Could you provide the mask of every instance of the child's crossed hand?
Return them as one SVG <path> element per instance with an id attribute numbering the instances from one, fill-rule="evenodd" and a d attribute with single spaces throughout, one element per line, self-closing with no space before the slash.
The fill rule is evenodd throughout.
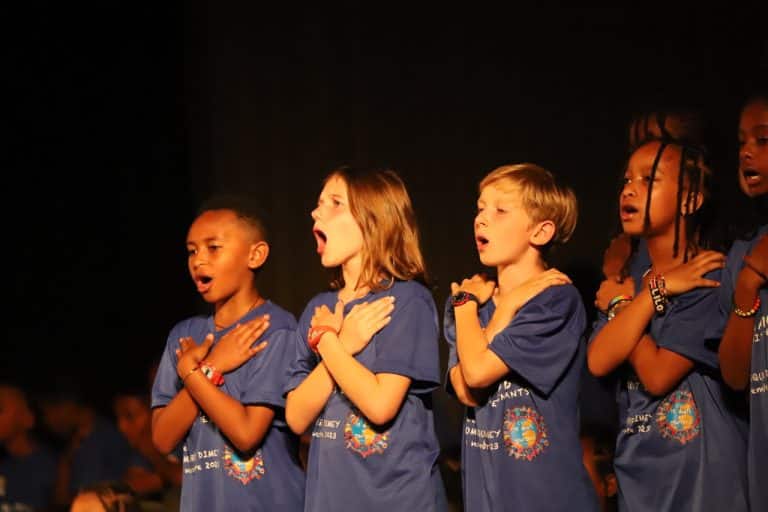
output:
<path id="1" fill-rule="evenodd" d="M 387 296 L 370 303 L 366 302 L 353 306 L 347 316 L 343 316 L 343 302 L 337 301 L 333 312 L 325 305 L 316 308 L 311 321 L 311 326 L 325 325 L 331 327 L 339 333 L 339 339 L 350 355 L 355 355 L 364 349 L 375 334 L 389 323 L 394 306 L 395 297 Z"/>
<path id="2" fill-rule="evenodd" d="M 269 315 L 264 315 L 237 325 L 223 336 L 213 348 L 207 360 L 222 373 L 226 373 L 237 368 L 266 348 L 268 341 L 264 340 L 254 346 L 255 342 L 263 335 L 270 325 Z"/>

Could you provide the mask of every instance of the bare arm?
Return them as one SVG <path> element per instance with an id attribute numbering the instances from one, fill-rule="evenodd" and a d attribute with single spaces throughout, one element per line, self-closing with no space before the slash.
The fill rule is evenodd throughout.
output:
<path id="1" fill-rule="evenodd" d="M 470 407 L 477 407 L 479 404 L 479 400 L 475 397 L 473 389 L 469 387 L 464 379 L 460 364 L 460 362 L 449 370 L 449 377 L 453 388 L 457 398 L 463 405 Z"/>
<path id="2" fill-rule="evenodd" d="M 270 427 L 274 416 L 274 411 L 270 406 L 256 405 L 244 405 L 224 392 L 203 375 L 200 371 L 196 371 L 186 378 L 185 387 L 201 408 L 223 433 L 240 451 L 247 452 L 260 444 Z"/>
<path id="3" fill-rule="evenodd" d="M 341 351 L 350 359 L 359 365 L 353 356 L 367 346 L 374 334 L 389 323 L 394 306 L 394 297 L 384 297 L 373 302 L 357 305 L 351 309 L 346 318 L 343 318 L 343 304 L 338 302 L 333 313 L 325 306 L 316 308 L 311 322 L 311 326 L 328 325 L 341 333 L 337 336 L 328 332 L 323 338 L 333 335 L 339 344 Z M 298 434 L 304 433 L 323 410 L 337 383 L 329 371 L 327 362 L 323 356 L 322 362 L 315 367 L 302 383 L 288 394 L 286 402 L 286 420 L 293 431 Z M 365 415 L 363 408 L 356 404 Z"/>
<path id="4" fill-rule="evenodd" d="M 644 289 L 608 323 L 601 330 L 588 346 L 587 357 L 588 368 L 593 375 L 601 377 L 609 374 L 625 361 L 630 355 L 643 335 L 647 326 L 654 314 L 654 306 L 649 291 Z"/>
<path id="5" fill-rule="evenodd" d="M 752 338 L 755 327 L 755 315 L 745 318 L 731 312 L 721 341 L 718 353 L 723 379 L 733 389 L 741 390 L 746 389 L 749 382 L 749 372 L 752 361 Z M 749 267 L 744 267 L 739 274 L 732 300 L 743 310 L 749 310 L 760 292 L 760 287 L 765 285 L 761 277 Z"/>
<path id="6" fill-rule="evenodd" d="M 488 348 L 488 341 L 481 327 L 477 313 L 477 304 L 470 301 L 465 304 L 454 309 L 456 320 L 457 348 L 460 364 L 462 379 L 467 386 L 473 388 L 483 388 L 489 386 L 508 373 L 509 369 L 499 356 Z"/>
<path id="7" fill-rule="evenodd" d="M 478 316 L 478 304 L 471 300 L 462 305 L 454 308 L 456 323 L 456 345 L 463 379 L 470 388 L 486 388 L 508 373 L 510 368 L 496 353 L 489 349 L 489 344 L 497 334 L 507 327 L 519 309 L 532 298 L 551 286 L 569 283 L 571 279 L 554 268 L 541 273 L 508 293 L 507 297 L 499 298 L 496 309 L 485 330 L 482 329 Z M 452 292 L 464 291 L 474 294 L 482 304 L 490 299 L 496 283 L 487 280 L 482 276 L 476 275 L 471 278 L 463 280 L 461 285 L 452 282 Z"/>
<path id="8" fill-rule="evenodd" d="M 611 321 L 606 324 L 589 345 L 587 355 L 588 368 L 592 374 L 599 377 L 607 375 L 629 358 L 644 335 L 645 331 L 655 312 L 653 301 L 647 287 L 643 286 L 641 290 L 628 305 L 621 310 Z M 719 282 L 702 277 L 707 273 L 723 266 L 725 256 L 714 251 L 703 251 L 689 261 L 677 266 L 665 274 L 666 289 L 669 296 L 676 296 L 700 287 L 718 287 Z M 681 362 L 675 359 L 675 353 L 668 355 L 662 355 L 664 361 L 671 360 L 674 367 Z M 647 346 L 640 352 L 640 360 L 645 362 L 648 355 Z M 665 354 L 670 351 L 660 349 Z"/>
<path id="9" fill-rule="evenodd" d="M 328 333 L 323 336 L 318 348 L 324 363 L 333 379 L 368 420 L 377 425 L 385 424 L 395 417 L 404 399 L 412 380 L 402 375 L 387 373 L 374 374 L 350 355 L 334 333 Z"/>
<path id="10" fill-rule="evenodd" d="M 307 431 L 323 410 L 335 387 L 335 383 L 323 363 L 319 363 L 310 373 L 296 388 L 289 392 L 286 398 L 286 421 L 293 432 L 300 435 Z"/>
<path id="11" fill-rule="evenodd" d="M 629 357 L 629 361 L 643 386 L 649 393 L 655 396 L 661 396 L 665 395 L 675 388 L 683 378 L 692 370 L 694 365 L 691 360 L 673 351 L 658 347 L 654 340 L 648 335 L 643 335 Z"/>
<path id="12" fill-rule="evenodd" d="M 198 413 L 198 406 L 186 389 L 182 389 L 166 406 L 153 409 L 152 416 L 152 441 L 161 454 L 168 454 L 182 441 L 197 417 Z"/>

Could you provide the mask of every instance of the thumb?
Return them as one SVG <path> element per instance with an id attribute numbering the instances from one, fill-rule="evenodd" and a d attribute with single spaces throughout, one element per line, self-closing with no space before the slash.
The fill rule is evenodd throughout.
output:
<path id="1" fill-rule="evenodd" d="M 459 286 L 456 282 L 452 282 L 450 286 L 451 286 L 451 292 L 452 294 L 456 294 L 459 290 Z"/>
<path id="2" fill-rule="evenodd" d="M 343 312 L 344 304 L 340 299 L 336 304 L 334 310 L 334 316 L 340 317 L 343 316 Z"/>

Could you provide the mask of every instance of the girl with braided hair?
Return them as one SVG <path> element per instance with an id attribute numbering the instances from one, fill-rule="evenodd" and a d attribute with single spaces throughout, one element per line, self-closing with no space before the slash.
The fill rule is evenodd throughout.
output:
<path id="1" fill-rule="evenodd" d="M 620 511 L 715 510 L 746 511 L 745 422 L 730 405 L 732 397 L 719 376 L 716 339 L 710 338 L 717 318 L 719 277 L 726 257 L 710 249 L 707 228 L 713 217 L 709 197 L 710 171 L 701 148 L 677 142 L 653 140 L 635 148 L 626 167 L 620 198 L 620 217 L 623 231 L 646 242 L 650 265 L 645 268 L 633 268 L 634 296 L 618 296 L 609 300 L 608 314 L 596 324 L 588 350 L 588 367 L 595 376 L 619 375 L 618 403 L 621 428 L 617 440 L 615 467 L 619 488 Z"/>

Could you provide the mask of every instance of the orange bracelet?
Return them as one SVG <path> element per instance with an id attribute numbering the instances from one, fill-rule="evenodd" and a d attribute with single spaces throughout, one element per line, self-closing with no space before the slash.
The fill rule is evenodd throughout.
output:
<path id="1" fill-rule="evenodd" d="M 323 335 L 328 332 L 333 332 L 334 334 L 338 334 L 335 328 L 325 325 L 311 327 L 308 331 L 307 342 L 309 347 L 313 352 L 318 353 L 317 347 Z"/>

